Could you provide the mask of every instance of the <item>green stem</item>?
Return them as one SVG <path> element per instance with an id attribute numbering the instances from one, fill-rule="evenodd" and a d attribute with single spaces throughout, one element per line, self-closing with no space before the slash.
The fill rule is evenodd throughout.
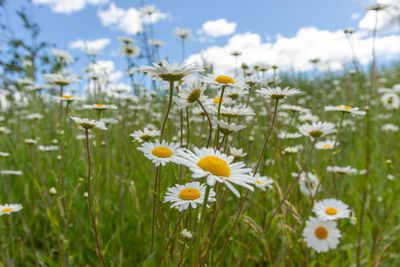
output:
<path id="1" fill-rule="evenodd" d="M 163 139 L 164 133 L 165 131 L 166 123 L 168 119 L 169 113 L 171 108 L 173 96 L 173 93 L 174 81 L 170 81 L 170 85 L 169 100 L 167 111 L 164 118 L 162 125 L 160 136 L 160 143 Z"/>

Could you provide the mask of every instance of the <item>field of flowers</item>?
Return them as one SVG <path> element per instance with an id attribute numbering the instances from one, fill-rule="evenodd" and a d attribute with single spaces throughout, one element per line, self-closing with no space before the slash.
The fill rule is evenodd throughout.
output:
<path id="1" fill-rule="evenodd" d="M 74 61 L 67 51 L 53 49 L 54 69 L 42 75 L 47 84 L 37 82 L 33 74 L 39 67 L 25 62 L 19 78 L 2 76 L 2 90 L 7 96 L 0 112 L 0 186 L 0 252 L 1 266 L 396 266 L 400 265 L 399 182 L 399 145 L 400 67 L 396 64 L 379 69 L 374 59 L 372 66 L 364 67 L 355 62 L 352 69 L 334 73 L 284 74 L 277 65 L 248 66 L 244 61 L 234 74 L 215 73 L 208 63 L 174 63 L 164 59 L 150 64 L 134 65 L 139 51 L 132 38 L 121 38 L 121 55 L 127 59 L 128 69 L 125 74 L 131 81 L 131 91 L 110 86 L 107 75 L 96 67 L 96 54 L 88 52 L 89 63 L 86 73 L 79 76 L 68 71 L 68 65 Z M 83 93 L 71 90 L 77 82 L 85 83 L 87 90 Z M 176 33 L 185 42 L 190 33 L 179 28 Z"/>

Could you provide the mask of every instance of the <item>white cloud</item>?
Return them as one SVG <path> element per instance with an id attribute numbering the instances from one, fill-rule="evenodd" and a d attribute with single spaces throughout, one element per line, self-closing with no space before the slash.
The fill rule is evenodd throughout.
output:
<path id="1" fill-rule="evenodd" d="M 84 51 L 89 50 L 93 50 L 97 52 L 100 51 L 106 46 L 110 43 L 110 39 L 106 38 L 100 38 L 102 39 L 90 40 L 85 40 L 79 39 L 75 41 L 70 43 L 69 46 L 72 49 L 80 49 Z"/>
<path id="2" fill-rule="evenodd" d="M 378 19 L 377 28 L 379 32 L 394 32 L 400 30 L 400 0 L 379 0 L 376 2 L 388 6 L 384 10 L 378 11 Z M 368 30 L 372 31 L 375 26 L 375 11 L 368 11 L 365 15 L 359 22 L 359 27 L 364 30 Z"/>
<path id="3" fill-rule="evenodd" d="M 41 4 L 48 5 L 52 10 L 54 12 L 58 13 L 71 14 L 72 12 L 79 11 L 85 8 L 87 4 L 97 5 L 106 3 L 110 0 L 33 0 L 33 3 L 37 4 Z"/>
<path id="4" fill-rule="evenodd" d="M 360 18 L 360 14 L 358 13 L 353 13 L 351 16 L 351 20 L 358 20 Z"/>
<path id="5" fill-rule="evenodd" d="M 143 23 L 149 23 L 148 16 L 143 16 L 138 9 L 132 7 L 126 10 L 118 7 L 112 2 L 106 10 L 98 10 L 97 14 L 103 26 L 109 26 L 114 27 L 128 34 L 137 34 L 143 30 Z M 167 14 L 160 12 L 155 12 L 151 17 L 152 24 L 160 20 L 167 18 Z"/>
<path id="6" fill-rule="evenodd" d="M 229 74 L 233 73 L 235 62 L 235 58 L 229 54 L 233 51 L 241 51 L 242 54 L 239 60 L 250 65 L 261 64 L 278 65 L 281 70 L 287 71 L 292 69 L 298 71 L 307 71 L 312 69 L 313 67 L 309 60 L 313 58 L 321 58 L 321 63 L 317 66 L 322 70 L 338 70 L 342 68 L 344 64 L 351 62 L 351 52 L 348 41 L 342 30 L 332 32 L 311 27 L 307 27 L 299 30 L 295 36 L 289 37 L 277 36 L 275 42 L 263 42 L 259 34 L 249 32 L 242 34 L 237 34 L 231 37 L 225 46 L 212 46 L 197 54 L 191 55 L 188 60 L 190 62 L 200 62 L 203 57 L 209 62 L 214 64 L 215 72 L 222 74 Z M 400 52 L 400 35 L 390 35 L 392 36 L 377 37 L 376 44 L 376 56 L 389 57 L 396 55 Z M 365 32 L 356 32 L 353 36 L 353 40 L 357 56 L 362 64 L 368 63 L 371 59 L 371 37 L 367 36 Z"/>
<path id="7" fill-rule="evenodd" d="M 217 20 L 213 21 L 209 21 L 205 22 L 202 26 L 202 32 L 210 36 L 215 37 L 225 36 L 233 34 L 235 32 L 237 24 L 234 22 L 228 22 L 224 18 Z"/>

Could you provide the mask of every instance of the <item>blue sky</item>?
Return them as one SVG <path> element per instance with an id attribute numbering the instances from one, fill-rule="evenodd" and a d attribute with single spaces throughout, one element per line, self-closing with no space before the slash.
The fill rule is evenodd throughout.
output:
<path id="1" fill-rule="evenodd" d="M 145 1 L 145 5 L 155 5 L 165 17 L 154 24 L 155 37 L 167 43 L 159 49 L 161 57 L 169 56 L 170 61 L 181 61 L 180 41 L 172 33 L 175 27 L 189 28 L 193 30 L 193 36 L 187 44 L 187 56 L 192 55 L 191 60 L 198 60 L 200 51 L 205 50 L 212 62 L 223 61 L 217 55 L 225 54 L 236 47 L 245 51 L 242 61 L 246 61 L 246 55 L 250 63 L 259 63 L 255 55 L 251 55 L 251 50 L 266 54 L 277 53 L 282 57 L 289 47 L 304 46 L 304 50 L 310 46 L 302 41 L 312 34 L 317 40 L 326 39 L 326 43 L 321 43 L 320 47 L 330 42 L 330 38 L 341 42 L 343 38 L 339 32 L 345 28 L 352 27 L 358 29 L 362 20 L 366 21 L 363 29 L 356 38 L 356 43 L 360 45 L 360 58 L 370 50 L 366 47 L 369 42 L 368 21 L 372 14 L 367 18 L 365 8 L 372 1 L 364 0 L 337 0 L 333 1 L 313 0 L 254 0 L 242 1 L 236 0 L 200 1 L 178 0 L 162 0 L 158 1 Z M 98 0 L 73 0 L 75 4 L 80 2 L 84 4 L 70 11 L 67 3 L 72 0 L 34 0 L 29 5 L 26 1 L 18 0 L 8 0 L 7 10 L 11 15 L 12 25 L 17 36 L 26 37 L 18 19 L 12 14 L 16 8 L 22 5 L 28 6 L 35 19 L 42 29 L 41 38 L 56 43 L 58 48 L 69 50 L 73 56 L 80 57 L 79 61 L 71 67 L 79 72 L 87 62 L 83 52 L 78 49 L 70 49 L 70 44 L 79 39 L 85 40 L 94 40 L 102 38 L 110 39 L 110 44 L 104 47 L 100 59 L 113 61 L 116 69 L 124 69 L 125 60 L 117 53 L 120 43 L 116 37 L 128 35 L 116 23 L 106 26 L 99 16 L 100 11 L 106 12 L 113 6 L 120 10 L 138 9 L 140 1 Z M 225 36 L 213 37 L 203 31 L 200 35 L 198 31 L 208 21 L 215 21 L 223 18 L 229 23 L 236 23 L 235 31 Z M 388 41 L 400 42 L 398 35 L 398 28 L 382 31 L 382 38 L 391 37 L 392 39 L 382 39 L 382 45 L 378 45 L 383 51 L 387 50 Z M 266 64 L 277 64 L 273 60 L 282 61 L 279 57 L 272 55 L 264 59 Z M 300 51 L 294 51 L 290 48 L 287 57 L 298 57 L 304 61 L 306 56 L 299 56 Z M 226 64 L 217 64 L 221 71 L 230 72 Z M 337 56 L 342 60 L 349 51 L 344 51 Z M 347 45 L 342 42 L 342 46 L 338 45 L 342 50 L 348 50 Z M 389 57 L 398 56 L 398 51 L 394 50 Z M 399 0 L 380 0 L 397 4 Z M 301 65 L 298 70 L 308 70 Z M 321 48 L 321 53 L 330 50 Z M 320 58 L 320 54 L 315 51 L 315 56 Z M 256 45 L 252 48 L 252 39 Z M 245 52 L 249 46 L 249 53 Z M 307 56 L 312 57 L 310 51 Z M 326 61 L 332 61 L 331 57 Z"/>

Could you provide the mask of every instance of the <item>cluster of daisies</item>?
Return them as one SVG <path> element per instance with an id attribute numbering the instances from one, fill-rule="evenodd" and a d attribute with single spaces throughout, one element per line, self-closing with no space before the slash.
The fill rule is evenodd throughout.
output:
<path id="1" fill-rule="evenodd" d="M 308 247 L 312 248 L 318 252 L 326 252 L 330 249 L 336 248 L 339 243 L 339 238 L 341 237 L 341 233 L 337 226 L 337 220 L 340 219 L 349 218 L 351 212 L 346 204 L 339 200 L 333 199 L 325 199 L 318 202 L 316 202 L 313 208 L 313 211 L 317 217 L 310 217 L 305 226 L 303 233 L 303 237 Z"/>

